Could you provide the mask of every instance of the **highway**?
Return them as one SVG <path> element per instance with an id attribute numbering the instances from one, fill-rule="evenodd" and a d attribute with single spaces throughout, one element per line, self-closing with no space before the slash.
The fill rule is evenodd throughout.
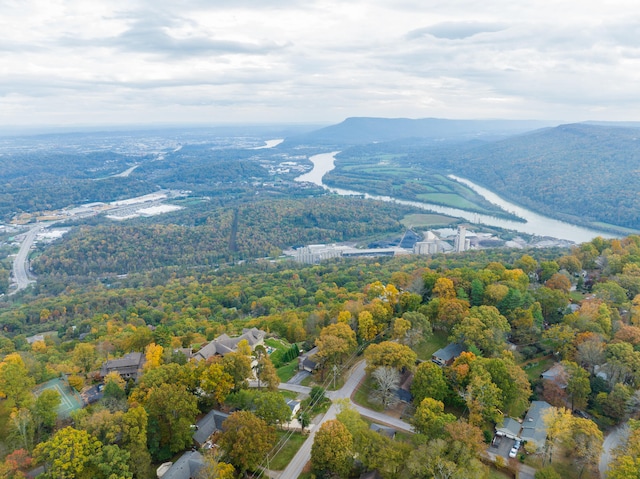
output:
<path id="1" fill-rule="evenodd" d="M 16 288 L 8 294 L 12 295 L 25 288 L 30 284 L 36 281 L 29 278 L 29 253 L 37 234 L 44 226 L 41 224 L 36 224 L 26 233 L 20 247 L 19 251 L 14 259 L 12 273 L 12 280 L 16 287 Z"/>

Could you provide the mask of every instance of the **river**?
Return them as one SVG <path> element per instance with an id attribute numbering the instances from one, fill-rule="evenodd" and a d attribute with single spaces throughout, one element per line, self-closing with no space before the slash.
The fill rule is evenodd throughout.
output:
<path id="1" fill-rule="evenodd" d="M 571 241 L 578 243 L 587 242 L 597 236 L 611 238 L 615 236 L 608 233 L 549 218 L 509 202 L 490 191 L 468 180 L 452 175 L 450 177 L 472 189 L 490 202 L 499 206 L 506 211 L 514 213 L 526 221 L 522 223 L 488 215 L 484 215 L 455 208 L 421 202 L 398 199 L 388 196 L 376 195 L 326 186 L 322 180 L 324 175 L 335 168 L 335 157 L 340 151 L 330 152 L 309 157 L 314 166 L 312 170 L 296 178 L 295 181 L 311 182 L 339 195 L 352 196 L 357 195 L 372 199 L 396 203 L 420 208 L 434 212 L 464 219 L 468 221 L 540 236 L 546 236 Z"/>

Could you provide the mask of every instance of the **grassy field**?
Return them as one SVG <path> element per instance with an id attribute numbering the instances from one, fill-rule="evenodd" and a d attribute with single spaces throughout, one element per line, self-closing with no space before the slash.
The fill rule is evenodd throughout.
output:
<path id="1" fill-rule="evenodd" d="M 448 336 L 446 332 L 440 331 L 435 331 L 431 337 L 423 341 L 417 345 L 413 349 L 417 354 L 419 359 L 426 360 L 430 360 L 433 353 L 449 344 Z"/>
<path id="2" fill-rule="evenodd" d="M 445 226 L 457 222 L 458 219 L 447 216 L 436 214 L 408 214 L 400 222 L 407 227 L 415 227 L 419 228 L 422 227 Z"/>
<path id="3" fill-rule="evenodd" d="M 279 367 L 276 371 L 281 382 L 286 382 L 292 378 L 298 371 L 298 360 L 296 359 L 286 365 Z"/>
<path id="4" fill-rule="evenodd" d="M 465 199 L 454 193 L 428 193 L 426 194 L 421 194 L 417 195 L 418 200 L 445 205 L 461 209 L 476 211 L 485 211 L 484 209 L 480 208 L 474 203 Z"/>
<path id="5" fill-rule="evenodd" d="M 552 358 L 548 357 L 542 357 L 538 359 L 528 363 L 522 366 L 531 382 L 539 378 L 541 374 L 552 366 L 555 362 Z"/>
<path id="6" fill-rule="evenodd" d="M 297 433 L 293 433 L 289 438 L 285 445 L 270 461 L 269 468 L 278 471 L 284 470 L 308 436 Z M 291 433 L 287 431 L 277 431 L 278 441 Z"/>
<path id="7" fill-rule="evenodd" d="M 355 403 L 367 408 L 380 412 L 382 412 L 384 409 L 381 404 L 374 402 L 369 399 L 370 392 L 375 389 L 375 385 L 374 381 L 371 377 L 367 377 L 356 391 L 353 399 Z"/>

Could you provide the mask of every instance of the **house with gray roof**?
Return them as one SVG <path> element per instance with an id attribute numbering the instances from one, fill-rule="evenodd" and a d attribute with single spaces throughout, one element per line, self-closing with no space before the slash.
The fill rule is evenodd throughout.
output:
<path id="1" fill-rule="evenodd" d="M 546 440 L 547 432 L 547 427 L 544 422 L 544 416 L 546 411 L 553 407 L 545 401 L 532 401 L 529 409 L 522 424 L 522 428 L 520 434 L 520 438 L 524 441 L 535 444 L 536 448 L 539 450 L 543 448 Z"/>
<path id="2" fill-rule="evenodd" d="M 395 439 L 396 430 L 390 427 L 375 423 L 370 424 L 370 430 L 371 430 L 378 433 L 391 439 Z"/>
<path id="3" fill-rule="evenodd" d="M 158 469 L 158 479 L 190 479 L 198 477 L 199 471 L 205 467 L 205 460 L 201 453 L 194 451 L 190 451 L 184 453 L 169 469 L 162 473 Z"/>
<path id="4" fill-rule="evenodd" d="M 144 354 L 139 352 L 131 352 L 121 358 L 106 361 L 102 366 L 100 374 L 103 379 L 108 373 L 116 372 L 125 380 L 130 379 L 137 380 L 141 374 L 143 366 L 146 361 Z"/>
<path id="5" fill-rule="evenodd" d="M 217 338 L 208 343 L 192 356 L 196 361 L 206 360 L 214 356 L 223 356 L 237 350 L 238 343 L 243 340 L 247 341 L 252 350 L 259 344 L 264 344 L 265 332 L 256 328 L 249 329 L 245 328 L 240 336 L 230 338 L 227 334 L 223 334 Z"/>
<path id="6" fill-rule="evenodd" d="M 193 439 L 198 447 L 202 447 L 216 431 L 221 431 L 223 422 L 227 419 L 229 415 L 220 411 L 212 410 L 210 412 L 198 421 L 195 426 L 196 431 L 193 435 Z"/>
<path id="7" fill-rule="evenodd" d="M 496 434 L 499 436 L 505 436 L 510 439 L 520 439 L 520 433 L 522 426 L 520 422 L 512 418 L 508 417 L 509 418 L 504 418 L 503 422 L 500 426 L 496 425 Z"/>
<path id="8" fill-rule="evenodd" d="M 432 356 L 432 361 L 437 364 L 441 366 L 450 366 L 454 361 L 464 351 L 464 347 L 460 344 L 456 343 L 451 343 L 444 348 L 437 350 Z"/>
<path id="9" fill-rule="evenodd" d="M 549 369 L 543 372 L 540 376 L 545 380 L 551 381 L 556 384 L 559 388 L 564 389 L 568 386 L 568 375 L 564 366 L 560 363 L 556 363 Z"/>

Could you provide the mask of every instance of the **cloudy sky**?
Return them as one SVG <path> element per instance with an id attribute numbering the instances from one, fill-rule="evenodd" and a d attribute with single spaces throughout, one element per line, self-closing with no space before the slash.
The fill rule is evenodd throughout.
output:
<path id="1" fill-rule="evenodd" d="M 72 125 L 186 123 L 338 122 L 349 116 L 542 119 L 561 120 L 640 120 L 640 7 L 636 0 L 330 0 L 0 0 L 0 125 Z"/>

